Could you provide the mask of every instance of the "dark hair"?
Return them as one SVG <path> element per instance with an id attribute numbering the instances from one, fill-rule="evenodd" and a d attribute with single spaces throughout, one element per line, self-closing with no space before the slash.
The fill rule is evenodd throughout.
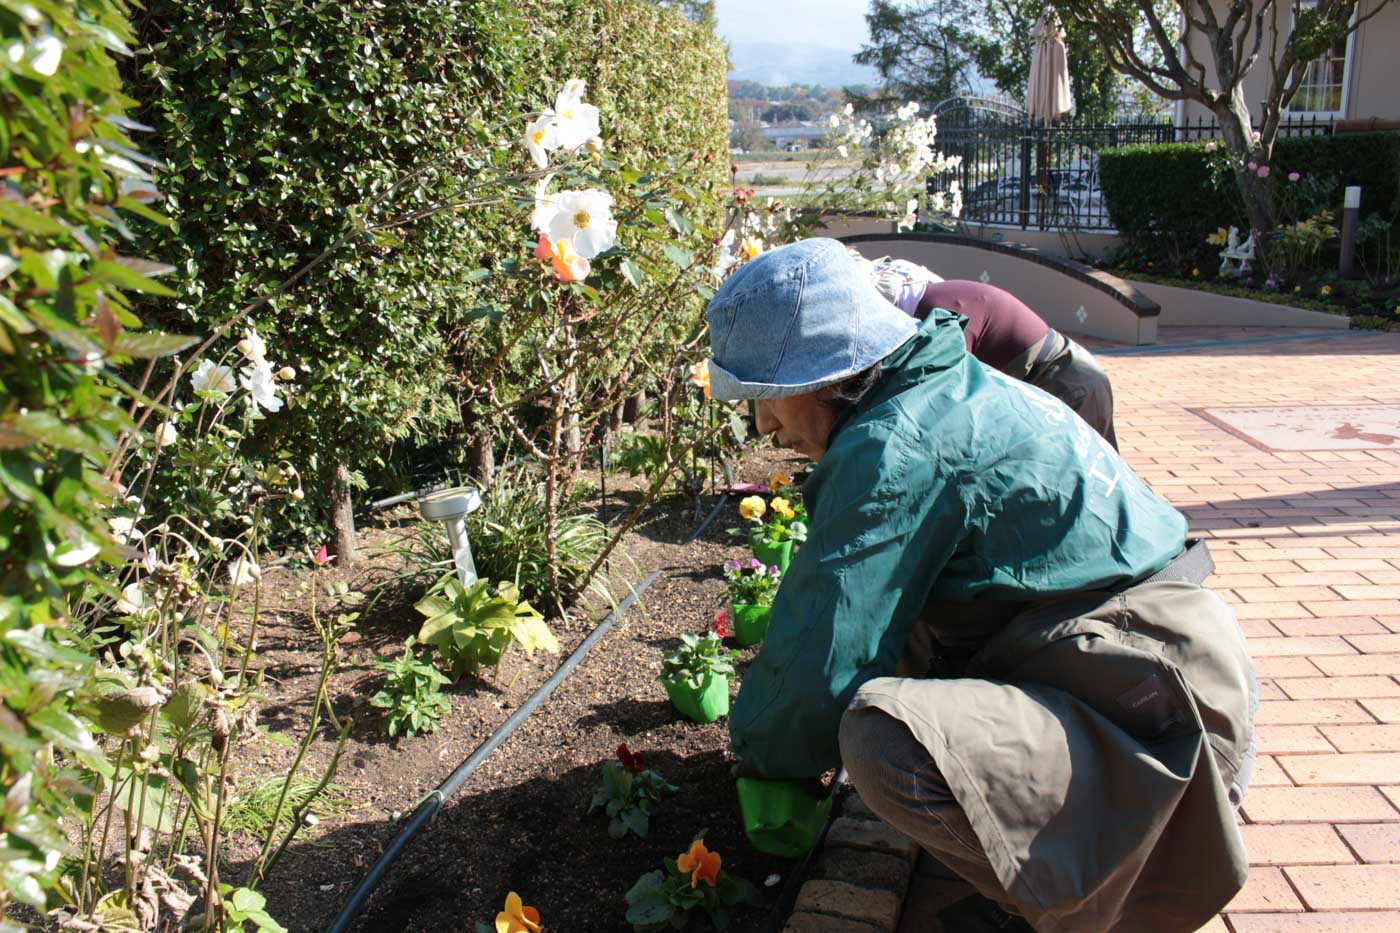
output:
<path id="1" fill-rule="evenodd" d="M 830 397 L 823 402 L 840 413 L 844 413 L 856 407 L 879 383 L 884 374 L 881 363 L 875 365 L 832 386 Z"/>

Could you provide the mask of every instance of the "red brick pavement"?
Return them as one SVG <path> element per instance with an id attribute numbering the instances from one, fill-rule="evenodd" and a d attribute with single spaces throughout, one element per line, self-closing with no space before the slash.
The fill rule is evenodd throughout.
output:
<path id="1" fill-rule="evenodd" d="M 1209 538 L 1218 569 L 1210 583 L 1238 610 L 1257 663 L 1263 697 L 1257 723 L 1262 757 L 1240 817 L 1253 868 L 1247 886 L 1208 929 L 1233 933 L 1282 933 L 1400 931 L 1400 449 L 1268 453 L 1188 411 L 1201 407 L 1400 404 L 1400 334 L 1351 335 L 1142 355 L 1100 355 L 1114 383 L 1119 441 L 1126 460 L 1158 491 L 1188 515 L 1194 534 Z M 1175 344 L 1279 335 L 1298 331 L 1165 329 L 1160 342 Z"/>

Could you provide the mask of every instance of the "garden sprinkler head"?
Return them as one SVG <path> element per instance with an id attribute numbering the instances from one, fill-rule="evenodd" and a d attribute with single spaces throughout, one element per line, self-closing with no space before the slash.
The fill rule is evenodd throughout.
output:
<path id="1" fill-rule="evenodd" d="M 479 491 L 473 487 L 456 487 L 433 492 L 419 499 L 420 513 L 424 519 L 441 522 L 445 526 L 451 546 L 459 580 L 464 589 L 477 582 L 478 578 L 471 552 L 465 516 L 481 506 Z"/>

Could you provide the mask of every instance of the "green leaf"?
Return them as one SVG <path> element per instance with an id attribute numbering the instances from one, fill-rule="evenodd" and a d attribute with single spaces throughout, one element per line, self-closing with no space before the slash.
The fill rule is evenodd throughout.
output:
<path id="1" fill-rule="evenodd" d="M 0 295 L 0 323 L 8 327 L 16 333 L 25 334 L 33 332 L 36 328 L 29 320 L 8 297 Z"/>
<path id="2" fill-rule="evenodd" d="M 620 270 L 625 279 L 634 287 L 639 288 L 645 283 L 646 279 L 645 272 L 629 259 L 624 259 L 620 265 Z"/>
<path id="3" fill-rule="evenodd" d="M 693 255 L 689 252 L 681 249 L 671 244 L 665 244 L 662 248 L 663 252 L 670 261 L 682 270 L 688 269 L 694 262 Z"/>
<path id="4" fill-rule="evenodd" d="M 693 234 L 695 229 L 694 225 L 688 218 L 681 214 L 673 208 L 667 208 L 664 212 L 665 221 L 673 230 L 683 235 L 688 235 Z"/>
<path id="5" fill-rule="evenodd" d="M 153 295 L 167 297 L 175 297 L 176 292 L 119 262 L 113 261 L 100 261 L 92 265 L 89 275 L 95 282 L 111 284 L 118 287 Z"/>
<path id="6" fill-rule="evenodd" d="M 198 342 L 199 337 L 164 334 L 160 333 L 123 333 L 113 344 L 112 352 L 116 355 L 145 359 L 159 358 L 177 353 Z"/>

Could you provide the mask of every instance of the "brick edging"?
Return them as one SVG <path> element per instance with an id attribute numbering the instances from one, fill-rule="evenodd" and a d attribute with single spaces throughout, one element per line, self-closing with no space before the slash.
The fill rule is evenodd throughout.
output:
<path id="1" fill-rule="evenodd" d="M 835 238 L 848 245 L 886 240 L 901 241 L 920 241 L 975 248 L 1008 255 L 1044 266 L 1080 281 L 1108 295 L 1141 318 L 1154 317 L 1160 315 L 1160 305 L 1137 288 L 1133 283 L 1107 272 L 1073 260 L 1045 255 L 1035 248 L 1024 244 L 990 241 L 962 234 L 940 234 L 917 232 L 902 233 L 877 233 L 855 234 Z"/>
<path id="2" fill-rule="evenodd" d="M 811 872 L 799 890 L 791 915 L 783 929 L 784 933 L 893 933 L 897 929 L 919 849 L 911 839 L 881 823 L 852 790 L 842 803 L 842 815 L 833 822 Z"/>

